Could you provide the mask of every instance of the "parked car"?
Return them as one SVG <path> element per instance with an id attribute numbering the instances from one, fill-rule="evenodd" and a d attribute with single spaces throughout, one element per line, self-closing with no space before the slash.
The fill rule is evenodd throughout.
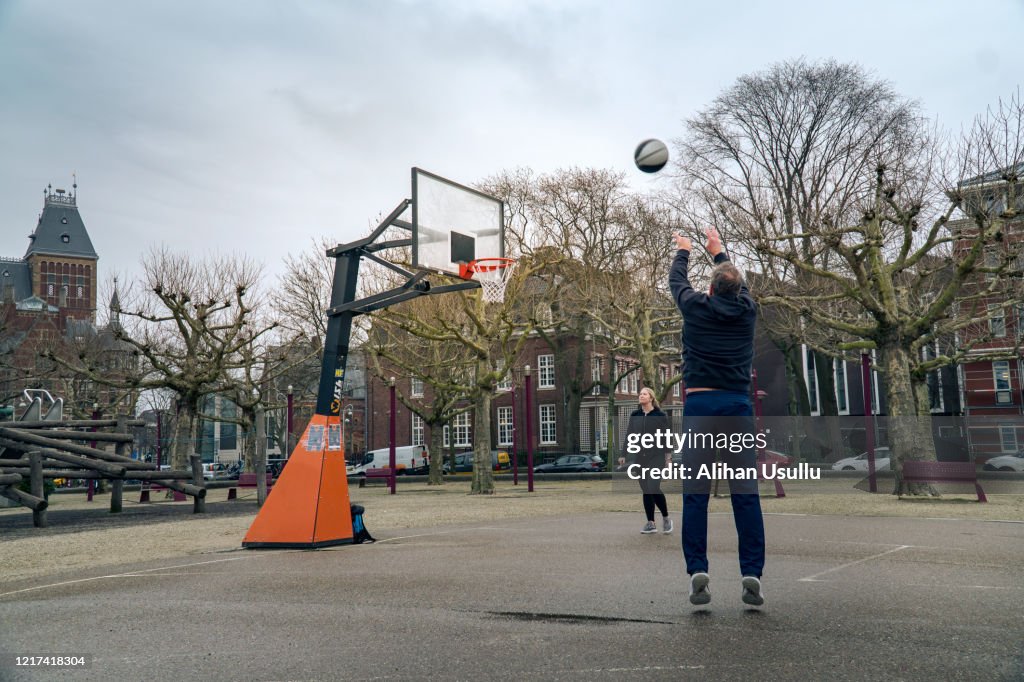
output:
<path id="1" fill-rule="evenodd" d="M 213 462 L 211 463 L 202 463 L 204 481 L 205 480 L 211 480 L 227 473 L 227 465 L 220 462 Z"/>
<path id="2" fill-rule="evenodd" d="M 492 450 L 491 455 L 492 467 L 493 471 L 498 472 L 510 470 L 511 466 L 511 460 L 508 452 L 501 450 Z M 474 452 L 470 451 L 455 454 L 455 473 L 468 473 L 473 471 Z M 450 472 L 450 461 L 446 458 L 442 466 L 442 470 L 445 474 Z"/>
<path id="3" fill-rule="evenodd" d="M 411 446 L 396 446 L 395 453 L 397 474 L 425 474 L 429 472 L 429 453 L 425 445 L 413 445 Z M 347 469 L 347 475 L 365 476 L 368 469 L 387 468 L 390 462 L 390 448 L 382 448 L 368 452 L 360 463 Z"/>
<path id="4" fill-rule="evenodd" d="M 534 468 L 534 473 L 555 473 L 578 472 L 599 472 L 605 470 L 605 462 L 600 456 L 594 455 L 586 455 L 578 454 L 576 455 L 565 455 L 558 458 L 553 462 L 539 465 Z"/>
<path id="5" fill-rule="evenodd" d="M 868 471 L 868 463 L 867 452 L 863 452 L 855 457 L 851 457 L 838 460 L 832 466 L 832 470 L 843 471 Z M 886 471 L 890 469 L 890 450 L 886 447 L 880 447 L 875 450 L 875 471 Z"/>
<path id="6" fill-rule="evenodd" d="M 1015 454 L 1004 455 L 991 458 L 984 464 L 983 469 L 989 471 L 1001 471 L 1024 472 L 1024 450 Z"/>

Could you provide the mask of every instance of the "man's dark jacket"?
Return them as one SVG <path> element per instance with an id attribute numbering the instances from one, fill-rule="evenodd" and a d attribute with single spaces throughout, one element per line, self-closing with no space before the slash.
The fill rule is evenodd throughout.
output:
<path id="1" fill-rule="evenodd" d="M 684 321 L 682 335 L 683 357 L 683 378 L 686 388 L 709 388 L 748 393 L 750 388 L 754 333 L 757 315 L 757 306 L 744 282 L 738 295 L 709 295 L 694 290 L 688 279 L 688 261 L 690 252 L 684 249 L 678 251 L 672 264 L 669 279 L 670 288 Z M 715 265 L 729 260 L 724 251 L 715 256 Z"/>

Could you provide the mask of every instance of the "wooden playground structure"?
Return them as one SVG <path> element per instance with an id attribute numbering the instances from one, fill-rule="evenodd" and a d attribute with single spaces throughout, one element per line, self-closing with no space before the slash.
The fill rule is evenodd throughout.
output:
<path id="1" fill-rule="evenodd" d="M 134 439 L 128 428 L 145 425 L 142 420 L 129 419 L 126 415 L 104 420 L 63 420 L 63 399 L 53 399 L 46 391 L 26 391 L 25 396 L 30 402 L 18 420 L 0 421 L 0 495 L 32 510 L 34 526 L 47 526 L 45 480 L 61 479 L 110 480 L 110 512 L 122 512 L 124 481 L 139 481 L 145 490 L 156 485 L 193 497 L 195 513 L 205 512 L 206 489 L 199 455 L 191 457 L 191 470 L 161 470 L 154 464 L 129 457 Z M 25 479 L 29 481 L 29 493 L 19 489 Z M 43 398 L 48 399 L 47 411 L 43 411 Z"/>

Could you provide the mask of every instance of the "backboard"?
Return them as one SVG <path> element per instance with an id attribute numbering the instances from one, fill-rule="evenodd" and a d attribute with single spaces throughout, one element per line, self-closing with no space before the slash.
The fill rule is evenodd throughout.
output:
<path id="1" fill-rule="evenodd" d="M 412 263 L 415 268 L 459 276 L 459 263 L 486 257 L 501 257 L 505 256 L 503 201 L 483 193 L 414 167 L 412 171 Z"/>

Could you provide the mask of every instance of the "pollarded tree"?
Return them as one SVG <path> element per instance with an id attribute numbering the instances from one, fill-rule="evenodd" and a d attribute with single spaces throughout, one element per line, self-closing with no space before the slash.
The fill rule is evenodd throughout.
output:
<path id="1" fill-rule="evenodd" d="M 201 404 L 205 396 L 220 393 L 229 388 L 223 377 L 238 366 L 240 351 L 273 328 L 254 324 L 250 292 L 260 279 L 260 269 L 245 258 L 215 257 L 196 261 L 188 255 L 159 248 L 144 256 L 141 294 L 121 303 L 120 314 L 121 326 L 116 338 L 129 346 L 140 358 L 139 368 L 123 377 L 111 378 L 86 357 L 70 358 L 54 357 L 57 362 L 78 375 L 100 384 L 139 391 L 165 389 L 174 392 L 176 399 L 176 415 L 171 464 L 174 469 L 185 469 L 198 443 Z"/>
<path id="2" fill-rule="evenodd" d="M 403 376 L 408 376 L 421 381 L 425 390 L 420 394 L 406 393 L 396 388 L 396 398 L 421 419 L 429 433 L 429 451 L 431 455 L 428 485 L 442 484 L 443 448 L 443 428 L 457 415 L 470 409 L 467 399 L 471 391 L 469 378 L 474 361 L 463 344 L 439 342 L 416 335 L 407 329 L 406 319 L 430 319 L 449 318 L 456 314 L 457 303 L 449 295 L 415 299 L 398 305 L 393 312 L 401 314 L 376 316 L 376 323 L 371 327 L 366 347 L 369 370 L 385 383 L 398 371 Z"/>
<path id="3" fill-rule="evenodd" d="M 992 359 L 1005 356 L 1006 350 L 976 352 L 992 335 L 970 331 L 992 327 L 992 317 L 1002 316 L 1023 300 L 1019 280 L 1021 174 L 1024 164 L 1024 106 L 1016 96 L 976 120 L 972 129 L 963 136 L 953 164 L 945 165 L 941 148 L 933 143 L 908 153 L 903 163 L 892 169 L 880 164 L 876 169 L 870 197 L 861 205 L 859 218 L 846 223 L 827 220 L 784 234 L 766 233 L 757 248 L 800 269 L 807 285 L 787 295 L 767 297 L 845 340 L 838 347 L 849 349 L 873 349 L 884 376 L 897 491 L 920 492 L 923 488 L 906 486 L 901 479 L 903 461 L 935 459 L 926 380 L 928 372 L 963 359 Z M 827 269 L 801 258 L 785 245 L 810 239 L 829 253 L 830 265 Z M 921 352 L 941 339 L 957 339 L 948 354 L 929 355 Z"/>
<path id="4" fill-rule="evenodd" d="M 872 192 L 875 169 L 880 163 L 894 169 L 902 164 L 908 149 L 919 141 L 921 121 L 916 104 L 900 96 L 889 83 L 876 79 L 859 66 L 829 61 L 809 63 L 802 59 L 775 64 L 764 71 L 742 77 L 687 123 L 687 136 L 679 142 L 682 205 L 695 221 L 718 228 L 731 252 L 740 255 L 749 269 L 769 275 L 759 279 L 753 295 L 773 293 L 783 297 L 793 287 L 812 286 L 804 269 L 792 267 L 757 248 L 765 235 L 792 261 L 799 261 L 824 271 L 840 263 L 817 235 L 824 221 L 849 222 Z M 806 414 L 807 396 L 803 381 L 801 345 L 806 344 L 816 351 L 817 384 L 823 401 L 821 415 L 837 415 L 831 360 L 821 361 L 837 355 L 834 346 L 819 342 L 807 320 L 786 313 L 764 296 L 760 327 L 785 356 L 792 416 Z"/>

